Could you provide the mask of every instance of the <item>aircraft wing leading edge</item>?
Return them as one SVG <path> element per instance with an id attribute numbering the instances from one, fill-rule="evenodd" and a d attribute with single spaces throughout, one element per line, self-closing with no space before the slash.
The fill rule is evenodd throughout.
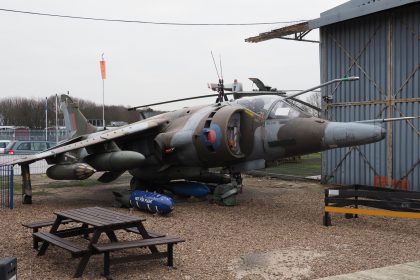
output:
<path id="1" fill-rule="evenodd" d="M 54 157 L 61 154 L 71 151 L 102 143 L 142 132 L 156 127 L 160 125 L 162 121 L 156 120 L 145 120 L 140 122 L 128 125 L 114 130 L 104 131 L 87 135 L 86 134 L 87 138 L 70 144 L 51 149 L 32 155 L 2 163 L 1 162 L 0 166 L 20 164 L 29 164 L 39 160 L 45 159 L 50 157 Z"/>

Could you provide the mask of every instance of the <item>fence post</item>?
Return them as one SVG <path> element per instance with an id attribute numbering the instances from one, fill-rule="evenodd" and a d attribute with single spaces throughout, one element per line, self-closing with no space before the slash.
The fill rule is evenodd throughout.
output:
<path id="1" fill-rule="evenodd" d="M 326 226 L 331 226 L 331 215 L 330 213 L 325 211 L 325 207 L 329 205 L 329 200 L 328 202 L 329 194 L 329 189 L 325 189 L 324 192 L 324 204 L 325 202 L 324 210 L 323 225 Z"/>
<path id="2" fill-rule="evenodd" d="M 5 192 L 4 185 L 5 179 L 4 179 L 6 175 L 5 168 L 7 168 L 3 166 L 1 167 L 0 168 L 0 202 L 0 208 L 4 208 L 5 206 L 5 198 L 4 200 Z"/>
<path id="3" fill-rule="evenodd" d="M 0 166 L 0 208 L 3 209 L 9 207 L 7 208 L 13 209 L 14 205 L 13 204 L 13 195 L 14 191 L 13 176 L 13 166 L 10 165 Z"/>
<path id="4" fill-rule="evenodd" d="M 8 166 L 10 170 L 9 173 L 9 209 L 13 209 L 14 207 L 14 170 L 13 165 L 10 165 Z"/>

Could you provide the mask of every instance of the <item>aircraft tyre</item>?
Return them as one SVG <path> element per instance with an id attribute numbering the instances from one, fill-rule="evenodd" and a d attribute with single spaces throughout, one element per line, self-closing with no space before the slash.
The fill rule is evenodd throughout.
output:
<path id="1" fill-rule="evenodd" d="M 32 204 L 32 196 L 31 196 L 24 194 L 22 198 L 22 203 L 25 204 Z"/>
<path id="2" fill-rule="evenodd" d="M 237 202 L 236 198 L 238 193 L 238 189 L 234 186 L 231 184 L 226 184 L 222 185 L 218 185 L 214 191 L 213 196 L 213 201 L 218 204 L 220 205 L 227 206 L 234 206 L 238 203 Z"/>
<path id="3" fill-rule="evenodd" d="M 130 181 L 130 190 L 145 190 L 145 187 L 144 186 L 138 178 L 134 177 L 132 177 Z"/>
<path id="4" fill-rule="evenodd" d="M 157 192 L 162 193 L 162 192 L 161 188 L 160 188 L 155 185 L 154 184 L 143 181 L 135 177 L 131 177 L 133 178 L 130 181 L 130 190 L 132 191 L 136 190 L 153 192 Z"/>

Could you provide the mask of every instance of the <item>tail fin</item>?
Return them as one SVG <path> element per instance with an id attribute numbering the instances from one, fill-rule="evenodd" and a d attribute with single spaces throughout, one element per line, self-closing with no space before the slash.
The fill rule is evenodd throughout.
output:
<path id="1" fill-rule="evenodd" d="M 67 95 L 62 94 L 61 97 L 61 109 L 63 113 L 64 117 L 65 125 L 70 137 L 68 138 L 73 138 L 90 133 L 96 132 L 97 131 L 96 127 L 90 124 L 85 117 L 80 111 L 77 103 L 76 103 Z"/>

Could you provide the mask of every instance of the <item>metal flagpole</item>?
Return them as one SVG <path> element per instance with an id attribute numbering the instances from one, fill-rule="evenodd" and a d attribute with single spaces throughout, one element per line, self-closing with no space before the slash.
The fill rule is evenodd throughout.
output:
<path id="1" fill-rule="evenodd" d="M 102 100 L 103 98 L 102 102 L 103 100 L 102 104 L 103 102 L 102 107 L 103 107 L 102 109 L 102 113 L 103 117 L 102 115 L 104 130 L 106 125 L 105 124 L 104 106 L 104 80 L 102 80 L 102 89 L 103 87 L 102 94 Z"/>
<path id="2" fill-rule="evenodd" d="M 45 141 L 48 141 L 48 117 L 47 112 L 48 112 L 47 108 L 48 108 L 47 98 L 46 96 L 45 109 Z"/>
<path id="3" fill-rule="evenodd" d="M 58 138 L 59 140 L 58 135 L 58 94 L 56 94 L 56 101 L 55 99 L 56 103 L 55 105 L 56 113 L 56 121 L 55 119 L 56 127 L 56 143 L 58 143 Z"/>
<path id="4" fill-rule="evenodd" d="M 102 53 L 100 64 L 101 73 L 102 81 L 102 102 L 103 100 L 102 109 L 102 116 L 104 130 L 106 127 L 105 119 L 104 108 L 104 82 L 106 78 L 106 63 L 104 59 L 104 53 Z"/>

